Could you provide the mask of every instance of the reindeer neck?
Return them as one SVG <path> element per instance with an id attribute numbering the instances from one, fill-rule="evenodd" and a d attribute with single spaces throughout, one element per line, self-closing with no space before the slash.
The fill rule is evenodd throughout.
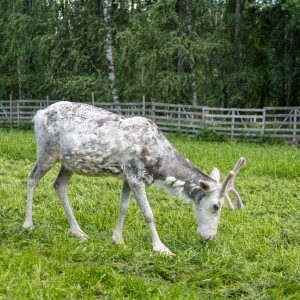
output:
<path id="1" fill-rule="evenodd" d="M 209 181 L 210 182 L 214 180 L 194 166 L 185 158 L 178 152 L 175 149 L 171 154 L 163 158 L 161 162 L 160 171 L 157 178 L 154 177 L 154 180 L 156 180 L 156 184 L 171 193 L 177 196 L 187 202 L 191 200 L 198 201 L 202 199 L 205 194 L 203 190 L 199 186 L 199 180 Z"/>
<path id="2" fill-rule="evenodd" d="M 185 182 L 190 182 L 195 184 L 199 184 L 199 180 L 210 181 L 208 182 L 214 181 L 213 179 L 201 171 L 197 168 L 190 162 L 178 152 L 175 149 L 172 154 L 168 157 L 164 158 L 163 163 L 165 165 L 163 169 L 167 172 L 166 173 L 167 177 L 172 176 L 170 177 L 174 177 L 178 180 L 181 180 Z"/>

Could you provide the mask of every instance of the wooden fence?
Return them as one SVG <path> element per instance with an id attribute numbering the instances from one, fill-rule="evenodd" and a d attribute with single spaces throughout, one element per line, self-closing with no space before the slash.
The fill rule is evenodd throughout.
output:
<path id="1" fill-rule="evenodd" d="M 123 115 L 132 116 L 140 115 L 152 119 L 163 131 L 174 132 L 182 132 L 190 134 L 196 134 L 204 129 L 213 130 L 218 133 L 222 133 L 233 139 L 237 139 L 241 137 L 252 138 L 263 137 L 280 138 L 297 145 L 300 139 L 300 107 L 266 107 L 262 109 L 217 108 L 198 106 L 155 103 L 142 102 L 134 103 L 121 103 L 117 106 L 113 103 L 101 102 L 89 103 Z M 49 100 L 11 100 L 0 100 L 0 126 L 13 127 L 18 127 L 25 124 L 31 124 L 32 117 L 38 109 L 44 108 L 57 101 Z"/>

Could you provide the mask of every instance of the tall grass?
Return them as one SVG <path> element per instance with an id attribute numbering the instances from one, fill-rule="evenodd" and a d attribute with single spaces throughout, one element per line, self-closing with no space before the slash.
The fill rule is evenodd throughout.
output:
<path id="1" fill-rule="evenodd" d="M 177 256 L 173 258 L 152 253 L 150 235 L 136 204 L 132 201 L 124 226 L 125 245 L 111 245 L 110 239 L 117 217 L 121 182 L 113 178 L 96 178 L 73 176 L 69 189 L 69 198 L 78 221 L 90 238 L 87 242 L 68 238 L 68 224 L 52 186 L 59 167 L 54 167 L 41 182 L 35 193 L 34 208 L 34 230 L 28 232 L 21 228 L 24 219 L 26 199 L 26 176 L 35 163 L 35 143 L 32 131 L 12 131 L 0 130 L 0 299 L 194 299 L 300 299 L 300 155 L 298 150 L 286 145 L 202 142 L 186 137 L 168 136 L 175 147 L 201 169 L 208 172 L 216 165 L 224 177 L 241 155 L 247 157 L 247 165 L 240 171 L 236 180 L 236 186 L 245 203 L 245 208 L 241 211 L 230 212 L 224 206 L 217 237 L 213 242 L 201 242 L 196 233 L 196 224 L 191 207 L 180 200 L 150 187 L 147 192 L 161 239 Z"/>

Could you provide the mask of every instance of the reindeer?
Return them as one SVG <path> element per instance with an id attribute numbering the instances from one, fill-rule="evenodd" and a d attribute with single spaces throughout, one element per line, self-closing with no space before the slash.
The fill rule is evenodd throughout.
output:
<path id="1" fill-rule="evenodd" d="M 35 166 L 28 176 L 26 215 L 23 227 L 29 229 L 33 227 L 32 214 L 33 198 L 34 192 L 41 178 L 59 161 L 61 165 L 59 173 L 53 185 L 61 203 L 70 226 L 70 236 L 84 239 L 88 238 L 76 221 L 67 197 L 67 189 L 68 183 L 74 173 L 91 176 L 116 176 L 122 179 L 123 183 L 120 200 L 120 208 L 116 226 L 112 236 L 112 242 L 118 244 L 123 242 L 122 231 L 125 215 L 129 205 L 131 192 L 132 192 L 147 224 L 151 233 L 153 250 L 168 255 L 175 255 L 161 242 L 154 223 L 153 213 L 146 197 L 145 186 L 153 184 L 182 199 L 187 203 L 192 201 L 198 226 L 197 232 L 205 240 L 212 240 L 216 234 L 222 207 L 225 200 L 229 209 L 234 211 L 234 207 L 228 195 L 230 191 L 235 198 L 238 210 L 243 207 L 242 201 L 234 187 L 234 177 L 245 162 L 245 158 L 240 158 L 234 169 L 227 174 L 222 185 L 220 181 L 220 173 L 215 167 L 209 176 L 200 171 L 178 152 L 172 146 L 156 125 L 152 121 L 142 117 L 135 117 L 127 118 L 99 108 L 85 104 L 73 103 L 62 101 L 51 105 L 45 109 L 37 112 L 34 118 L 35 130 L 37 145 L 37 158 Z"/>

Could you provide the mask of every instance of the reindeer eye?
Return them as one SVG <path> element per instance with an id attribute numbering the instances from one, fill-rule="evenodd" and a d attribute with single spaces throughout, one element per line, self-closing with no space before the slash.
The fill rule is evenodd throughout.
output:
<path id="1" fill-rule="evenodd" d="M 220 207 L 220 205 L 218 204 L 213 204 L 213 206 L 212 206 L 215 211 L 217 211 Z"/>

